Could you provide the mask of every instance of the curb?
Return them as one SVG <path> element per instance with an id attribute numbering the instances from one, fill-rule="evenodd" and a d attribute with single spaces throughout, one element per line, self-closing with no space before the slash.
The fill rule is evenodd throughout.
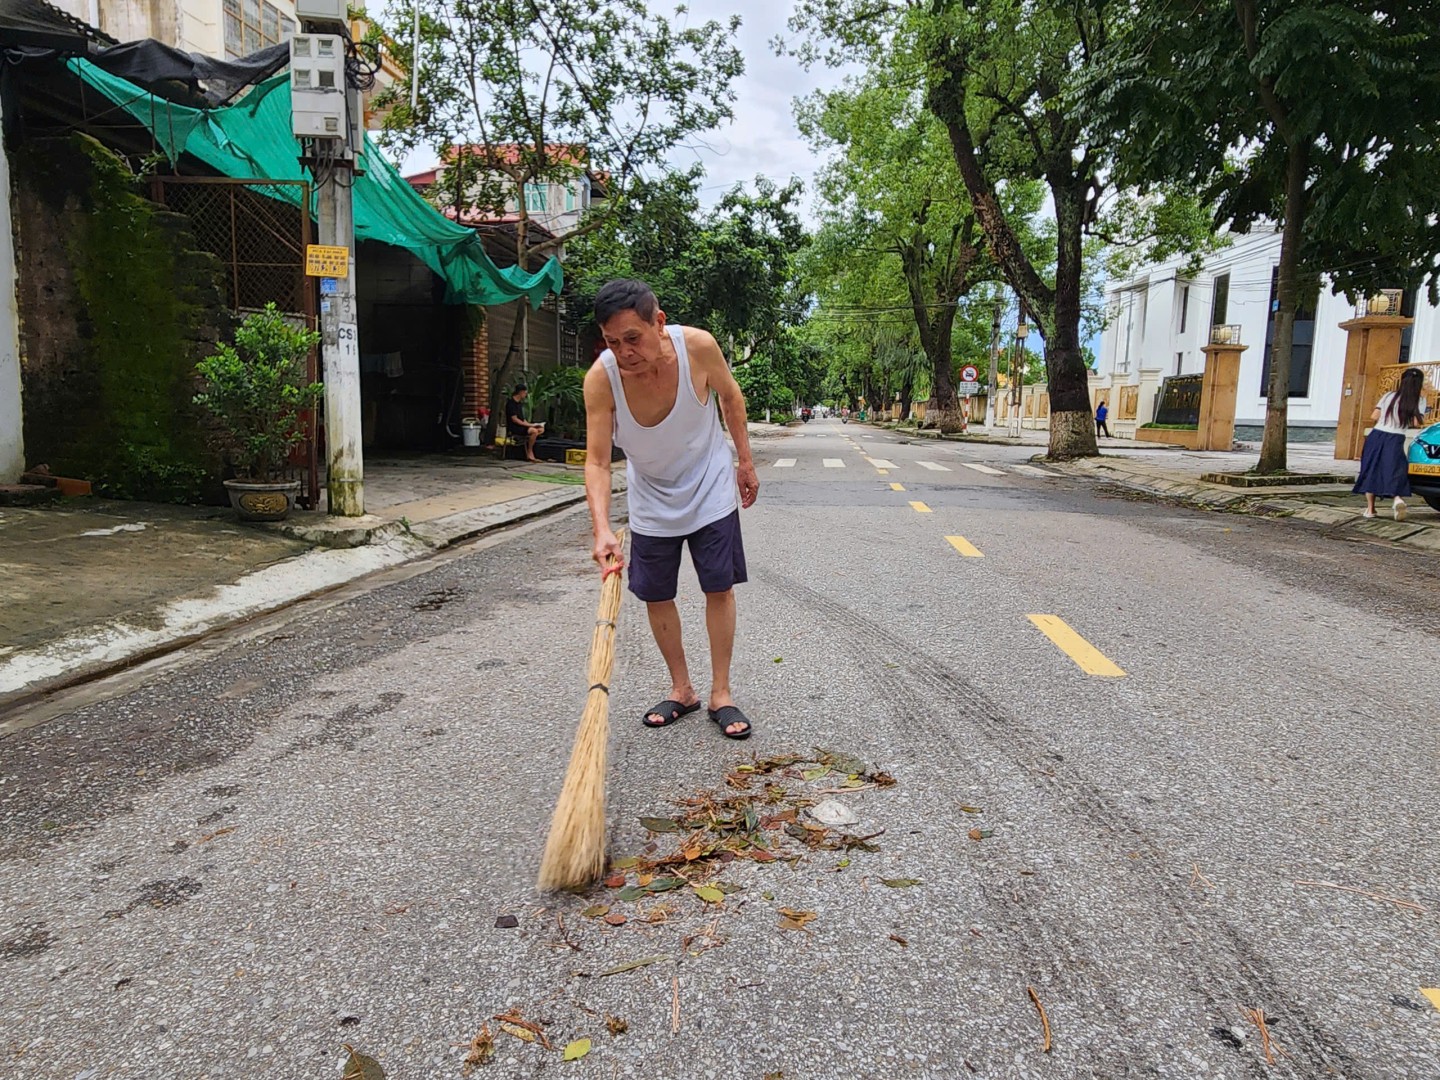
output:
<path id="1" fill-rule="evenodd" d="M 58 640 L 0 656 L 0 739 L 6 734 L 5 713 L 45 697 L 180 650 L 214 634 L 324 594 L 372 574 L 421 559 L 440 550 L 499 529 L 553 514 L 585 501 L 584 488 L 537 494 L 415 525 L 407 529 L 397 522 L 352 523 L 330 531 L 330 536 L 352 541 L 356 532 L 367 535 L 359 544 L 317 542 L 316 549 L 245 575 L 237 582 L 218 584 L 209 598 L 178 598 L 158 609 L 163 626 L 157 630 L 120 621 L 75 631 Z M 611 489 L 623 494 L 623 482 Z"/>
<path id="2" fill-rule="evenodd" d="M 1273 519 L 1294 518 L 1323 526 L 1333 531 L 1343 530 L 1428 551 L 1440 552 L 1440 526 L 1421 523 L 1363 518 L 1361 511 L 1311 503 L 1291 492 L 1272 493 L 1193 481 L 1168 479 L 1115 467 L 1111 462 L 1088 459 L 1081 462 L 1048 464 L 1078 478 L 1110 483 L 1155 496 L 1159 500 L 1176 502 L 1200 509 L 1249 514 Z"/>

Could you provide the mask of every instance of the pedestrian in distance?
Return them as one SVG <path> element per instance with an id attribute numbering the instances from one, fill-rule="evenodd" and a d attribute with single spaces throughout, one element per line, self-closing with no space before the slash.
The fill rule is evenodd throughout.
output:
<path id="1" fill-rule="evenodd" d="M 739 511 L 756 503 L 759 485 L 748 439 L 745 399 L 713 335 L 701 329 L 669 324 L 650 286 L 635 280 L 614 280 L 601 287 L 594 301 L 595 317 L 607 347 L 586 375 L 584 388 L 587 422 L 586 491 L 594 532 L 593 558 L 604 569 L 612 558 L 624 565 L 622 550 L 610 523 L 612 444 L 626 452 L 630 532 L 629 590 L 646 605 L 651 630 L 670 674 L 669 695 L 642 716 L 646 727 L 663 728 L 702 707 L 687 666 L 676 599 L 682 550 L 687 546 L 705 598 L 711 661 L 708 714 L 727 738 L 744 739 L 753 726 L 734 701 L 730 679 L 736 620 L 734 586 L 747 580 Z M 734 460 L 721 427 L 722 417 L 734 443 Z"/>
<path id="2" fill-rule="evenodd" d="M 523 404 L 529 394 L 529 390 L 525 383 L 518 383 L 514 389 L 510 398 L 506 404 L 506 427 L 509 438 L 518 441 L 524 439 L 525 458 L 531 462 L 539 462 L 534 452 L 536 441 L 544 429 L 544 424 L 532 423 L 524 418 Z"/>
<path id="3" fill-rule="evenodd" d="M 1396 522 L 1405 520 L 1408 508 L 1404 497 L 1411 494 L 1405 443 L 1407 431 L 1420 427 L 1427 408 L 1422 395 L 1424 375 L 1417 367 L 1402 373 L 1398 389 L 1382 395 L 1371 416 L 1372 427 L 1363 444 L 1360 467 L 1353 493 L 1366 495 L 1365 519 L 1376 517 L 1376 496 L 1393 498 L 1393 515 Z"/>
<path id="4" fill-rule="evenodd" d="M 1097 434 L 1103 434 L 1104 437 L 1111 437 L 1108 427 L 1108 403 L 1102 398 L 1097 406 L 1095 417 Z"/>

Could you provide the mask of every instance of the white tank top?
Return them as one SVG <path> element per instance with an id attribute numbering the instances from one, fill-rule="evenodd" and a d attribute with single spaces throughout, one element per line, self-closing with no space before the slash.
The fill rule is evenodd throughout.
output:
<path id="1" fill-rule="evenodd" d="M 722 431 L 718 406 L 712 392 L 703 405 L 697 400 L 682 326 L 667 326 L 678 360 L 678 381 L 675 401 L 669 414 L 652 427 L 641 426 L 629 410 L 617 362 L 611 349 L 603 352 L 600 358 L 609 378 L 615 404 L 613 442 L 626 453 L 629 519 L 632 530 L 643 535 L 665 537 L 686 536 L 727 516 L 738 508 L 738 493 L 732 455 Z"/>

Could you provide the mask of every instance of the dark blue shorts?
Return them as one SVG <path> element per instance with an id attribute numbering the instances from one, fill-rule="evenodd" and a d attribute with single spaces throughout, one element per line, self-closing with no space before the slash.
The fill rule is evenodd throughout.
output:
<path id="1" fill-rule="evenodd" d="M 633 533 L 628 568 L 628 587 L 635 596 L 644 602 L 662 602 L 672 600 L 676 597 L 682 548 L 688 542 L 691 556 L 702 590 L 707 593 L 722 593 L 747 580 L 746 566 L 738 510 L 688 536 L 656 537 Z"/>

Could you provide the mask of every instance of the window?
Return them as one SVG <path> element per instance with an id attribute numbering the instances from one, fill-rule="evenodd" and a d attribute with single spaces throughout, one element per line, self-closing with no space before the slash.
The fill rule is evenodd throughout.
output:
<path id="1" fill-rule="evenodd" d="M 1228 297 L 1230 285 L 1230 275 L 1228 272 L 1216 277 L 1213 284 L 1213 299 L 1211 325 L 1220 325 L 1226 323 L 1228 311 Z"/>
<path id="2" fill-rule="evenodd" d="M 1411 350 L 1414 327 L 1413 323 L 1401 330 L 1401 346 L 1397 363 L 1405 364 L 1410 362 Z M 1402 297 L 1400 315 L 1413 319 L 1415 315 L 1416 295 L 1416 289 L 1408 288 L 1402 292 Z"/>
<path id="3" fill-rule="evenodd" d="M 530 183 L 525 185 L 526 208 L 529 213 L 542 213 L 546 211 L 548 204 L 548 185 L 540 183 Z"/>
<path id="4" fill-rule="evenodd" d="M 296 25 L 294 20 L 284 15 L 274 6 L 261 0 L 223 0 L 224 46 L 227 58 L 237 58 L 288 40 L 294 35 Z"/>
<path id="5" fill-rule="evenodd" d="M 1188 311 L 1188 305 L 1190 294 L 1190 287 L 1188 284 L 1183 286 L 1181 290 L 1179 320 L 1179 333 L 1183 335 L 1186 331 Z"/>
<path id="6" fill-rule="evenodd" d="M 1289 398 L 1304 398 L 1309 396 L 1310 377 L 1318 290 L 1318 284 L 1313 292 L 1302 292 L 1297 299 L 1291 354 Z M 1265 343 L 1259 392 L 1262 397 L 1268 397 L 1275 319 L 1278 308 L 1278 266 L 1272 268 L 1272 276 Z"/>
<path id="7" fill-rule="evenodd" d="M 1174 374 L 1178 376 L 1183 372 L 1184 352 L 1176 352 L 1175 369 Z"/>
<path id="8" fill-rule="evenodd" d="M 576 186 L 573 182 L 565 185 L 565 211 L 570 212 L 576 211 L 577 206 L 577 195 Z"/>

